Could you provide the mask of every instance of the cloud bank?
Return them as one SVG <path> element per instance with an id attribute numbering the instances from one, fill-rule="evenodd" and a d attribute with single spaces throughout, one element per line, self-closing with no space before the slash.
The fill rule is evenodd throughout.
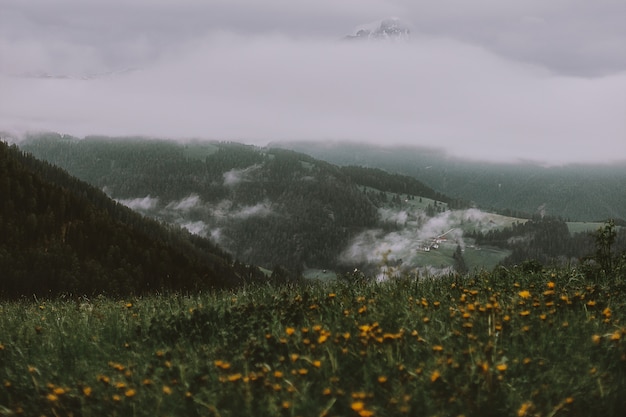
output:
<path id="1" fill-rule="evenodd" d="M 459 156 L 495 160 L 532 159 L 551 163 L 612 161 L 626 156 L 626 54 L 626 31 L 617 18 L 626 14 L 626 4 L 619 1 L 529 2 L 503 5 L 485 0 L 469 3 L 461 1 L 341 1 L 292 2 L 273 0 L 261 3 L 248 1 L 143 1 L 131 2 L 94 0 L 90 5 L 70 0 L 21 2 L 9 0 L 0 15 L 0 131 L 54 130 L 79 136 L 94 134 L 233 140 L 261 145 L 280 140 L 342 140 L 437 146 Z M 357 25 L 393 15 L 405 20 L 413 29 L 409 43 L 352 43 L 339 40 Z"/>

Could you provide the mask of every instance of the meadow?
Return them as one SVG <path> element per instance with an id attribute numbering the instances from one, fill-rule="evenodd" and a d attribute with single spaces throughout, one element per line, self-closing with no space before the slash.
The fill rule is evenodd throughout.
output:
<path id="1" fill-rule="evenodd" d="M 548 270 L 532 274 L 501 269 L 462 277 L 396 279 L 381 283 L 368 282 L 358 272 L 339 280 L 283 286 L 264 285 L 211 293 L 158 295 L 121 300 L 103 297 L 8 301 L 0 303 L 0 415 L 49 416 L 420 416 L 621 416 L 626 408 L 626 297 L 624 283 L 587 281 L 575 270 Z"/>

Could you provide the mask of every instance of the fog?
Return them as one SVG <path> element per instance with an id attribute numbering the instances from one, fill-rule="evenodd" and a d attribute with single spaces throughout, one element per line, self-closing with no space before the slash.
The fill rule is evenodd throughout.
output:
<path id="1" fill-rule="evenodd" d="M 381 279 L 387 277 L 395 272 L 417 271 L 421 274 L 427 273 L 431 275 L 445 274 L 451 271 L 450 267 L 438 268 L 432 264 L 432 259 L 425 260 L 416 254 L 422 254 L 431 249 L 436 238 L 445 238 L 440 244 L 454 248 L 458 245 L 463 251 L 466 246 L 463 229 L 467 227 L 471 230 L 483 233 L 508 225 L 504 217 L 502 217 L 473 208 L 465 210 L 449 210 L 432 217 L 427 217 L 421 209 L 379 209 L 379 216 L 381 221 L 394 225 L 397 230 L 386 230 L 381 228 L 367 230 L 355 236 L 339 256 L 339 261 L 345 264 L 366 264 L 378 268 L 377 276 Z M 386 256 L 389 265 L 383 261 Z"/>
<path id="2" fill-rule="evenodd" d="M 626 30 L 619 17 L 626 14 L 626 3 L 619 1 L 572 1 L 503 3 L 484 0 L 469 3 L 458 0 L 437 2 L 365 0 L 288 2 L 283 0 L 254 1 L 113 1 L 36 0 L 28 2 L 9 0 L 3 2 L 0 22 L 0 130 L 15 134 L 31 131 L 49 130 L 80 136 L 95 134 L 231 140 L 261 145 L 282 140 L 341 140 L 437 146 L 456 156 L 503 161 L 527 159 L 551 163 L 612 161 L 626 156 Z M 395 15 L 411 27 L 411 39 L 405 42 L 350 42 L 343 40 L 355 27 Z"/>
<path id="3" fill-rule="evenodd" d="M 197 194 L 191 194 L 181 199 L 163 202 L 158 198 L 154 198 L 150 196 L 124 199 L 116 199 L 117 202 L 141 213 L 179 226 L 194 234 L 208 238 L 228 249 L 228 242 L 222 231 L 224 227 L 234 222 L 238 222 L 253 217 L 265 217 L 277 214 L 272 211 L 270 201 L 263 201 L 253 205 L 235 205 L 232 200 L 225 199 L 215 203 L 203 201 Z"/>

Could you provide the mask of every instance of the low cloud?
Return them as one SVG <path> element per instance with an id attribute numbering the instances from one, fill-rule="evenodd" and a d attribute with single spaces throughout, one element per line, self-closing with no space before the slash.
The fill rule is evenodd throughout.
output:
<path id="1" fill-rule="evenodd" d="M 438 146 L 452 154 L 477 159 L 508 161 L 523 159 L 552 163 L 575 162 L 603 162 L 623 159 L 626 154 L 626 125 L 622 122 L 626 109 L 626 71 L 614 72 L 603 77 L 589 78 L 563 76 L 537 64 L 521 63 L 483 47 L 452 38 L 415 35 L 410 43 L 355 43 L 317 38 L 302 38 L 281 34 L 242 35 L 230 32 L 216 31 L 188 40 L 164 52 L 140 70 L 85 80 L 77 78 L 40 78 L 0 75 L 3 96 L 11 98 L 0 102 L 0 131 L 51 130 L 81 136 L 96 134 L 232 140 L 261 145 L 282 140 L 347 140 L 357 142 Z M 237 183 L 242 172 L 233 171 L 223 178 L 228 186 Z"/>
<path id="2" fill-rule="evenodd" d="M 252 166 L 241 169 L 232 168 L 234 169 L 228 171 L 223 174 L 224 183 L 223 184 L 230 187 L 234 186 L 242 182 L 245 182 L 253 179 L 252 175 L 254 171 L 258 170 L 262 166 L 258 165 L 252 165 Z"/>
<path id="3" fill-rule="evenodd" d="M 200 221 L 195 221 L 191 222 L 184 222 L 179 225 L 190 232 L 190 233 L 204 237 L 208 236 L 207 235 L 207 226 L 204 222 Z"/>
<path id="4" fill-rule="evenodd" d="M 114 201 L 118 201 L 117 202 L 137 211 L 147 211 L 154 210 L 157 206 L 159 202 L 159 198 L 155 198 L 148 196 L 142 198 L 124 199 L 118 199 Z"/>
<path id="5" fill-rule="evenodd" d="M 253 217 L 266 217 L 272 214 L 269 202 L 262 202 L 264 203 L 259 203 L 253 206 L 246 206 L 239 209 L 230 213 L 230 217 L 241 220 L 246 218 Z"/>
<path id="6" fill-rule="evenodd" d="M 422 253 L 434 243 L 437 238 L 446 238 L 441 244 L 465 247 L 466 243 L 463 234 L 462 227 L 471 224 L 471 229 L 484 233 L 499 227 L 507 225 L 503 217 L 475 209 L 446 211 L 433 217 L 426 217 L 421 210 L 403 210 L 385 209 L 379 211 L 381 221 L 393 224 L 396 220 L 406 219 L 406 223 L 394 223 L 403 227 L 398 230 L 386 231 L 382 228 L 367 230 L 356 236 L 346 247 L 339 257 L 340 262 L 346 264 L 368 264 L 379 268 L 378 276 L 387 276 L 400 268 L 404 272 L 419 271 L 423 273 L 427 272 L 432 275 L 434 271 L 433 266 L 421 262 L 416 255 Z M 401 266 L 392 267 L 391 271 L 382 263 L 385 256 L 391 264 L 395 264 L 402 260 Z M 450 268 L 443 268 L 439 272 L 449 272 Z"/>
<path id="7" fill-rule="evenodd" d="M 202 204 L 199 196 L 195 194 L 192 194 L 178 201 L 172 201 L 166 206 L 166 210 L 186 212 L 198 207 Z"/>

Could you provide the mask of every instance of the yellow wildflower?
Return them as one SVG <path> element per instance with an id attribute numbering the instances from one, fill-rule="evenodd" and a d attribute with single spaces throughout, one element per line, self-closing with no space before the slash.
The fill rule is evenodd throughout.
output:
<path id="1" fill-rule="evenodd" d="M 532 402 L 527 401 L 522 404 L 518 410 L 517 414 L 518 416 L 519 417 L 523 417 L 527 415 L 530 410 L 532 406 Z"/>
<path id="2" fill-rule="evenodd" d="M 172 393 L 172 389 L 168 386 L 166 385 L 162 387 L 162 390 L 163 394 L 167 395 L 171 395 Z"/>
<path id="3" fill-rule="evenodd" d="M 134 397 L 136 394 L 137 393 L 135 389 L 129 389 L 125 392 L 125 396 L 128 398 Z"/>
<path id="4" fill-rule="evenodd" d="M 291 327 L 287 327 L 285 330 L 286 334 L 290 336 L 294 334 L 295 333 L 295 329 Z"/>
<path id="5" fill-rule="evenodd" d="M 356 401 L 351 404 L 351 409 L 356 412 L 362 411 L 365 407 L 364 403 L 361 401 Z"/>
<path id="6" fill-rule="evenodd" d="M 440 379 L 441 375 L 439 371 L 438 370 L 434 370 L 431 374 L 430 378 L 433 383 Z"/>
<path id="7" fill-rule="evenodd" d="M 236 373 L 228 376 L 227 378 L 229 382 L 234 382 L 239 380 L 242 379 L 242 374 L 240 373 Z"/>
<path id="8" fill-rule="evenodd" d="M 527 290 L 523 290 L 518 293 L 518 294 L 521 298 L 526 299 L 527 299 L 531 297 L 531 293 Z"/>

